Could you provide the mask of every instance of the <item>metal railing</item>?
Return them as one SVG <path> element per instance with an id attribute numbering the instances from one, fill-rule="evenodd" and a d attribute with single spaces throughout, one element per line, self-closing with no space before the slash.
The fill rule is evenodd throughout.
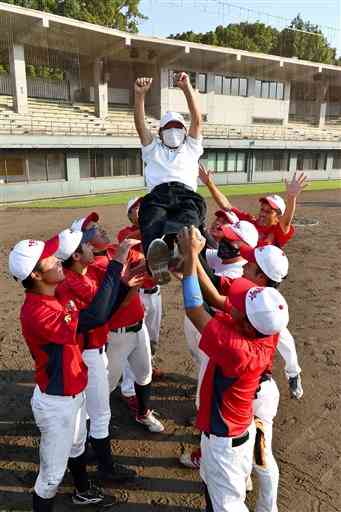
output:
<path id="1" fill-rule="evenodd" d="M 130 137 L 137 137 L 137 133 L 133 124 L 124 126 L 122 123 L 111 124 L 101 120 L 89 122 L 81 119 L 71 122 L 66 120 L 48 119 L 44 120 L 35 118 L 17 119 L 0 118 L 0 133 L 3 135 L 15 135 L 32 134 L 36 135 L 95 136 Z M 341 141 L 341 126 L 331 129 L 325 128 L 323 131 L 317 128 L 285 127 L 257 126 L 234 126 L 228 125 L 224 126 L 210 125 L 206 125 L 203 129 L 203 134 L 206 139 L 245 140 L 270 140 L 297 141 L 301 140 L 318 141 L 324 140 L 331 141 Z"/>

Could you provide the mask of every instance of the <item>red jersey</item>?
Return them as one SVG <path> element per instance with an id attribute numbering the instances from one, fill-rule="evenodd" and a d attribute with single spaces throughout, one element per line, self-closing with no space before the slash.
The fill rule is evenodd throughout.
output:
<path id="1" fill-rule="evenodd" d="M 86 308 L 91 303 L 97 292 L 105 273 L 101 268 L 92 265 L 87 268 L 87 272 L 84 274 L 79 274 L 69 269 L 64 269 L 65 278 L 58 286 L 56 290 L 56 295 L 62 303 L 65 303 L 72 299 L 79 310 Z M 83 335 L 84 342 L 83 349 L 89 349 L 100 348 L 106 343 L 109 330 L 108 324 L 104 324 L 104 325 L 91 330 Z"/>
<path id="2" fill-rule="evenodd" d="M 84 390 L 87 384 L 87 368 L 82 359 L 77 330 L 79 312 L 75 306 L 69 303 L 64 305 L 55 297 L 26 292 L 26 297 L 22 307 L 20 317 L 23 335 L 29 348 L 35 363 L 35 379 L 41 391 L 48 394 L 62 396 L 68 396 L 77 394 Z"/>
<path id="3" fill-rule="evenodd" d="M 209 322 L 203 331 L 199 346 L 201 350 L 207 354 L 209 361 L 200 388 L 200 404 L 197 416 L 197 426 L 201 431 L 222 436 L 234 437 L 243 434 L 252 422 L 253 414 L 252 403 L 259 385 L 261 375 L 265 372 L 272 360 L 278 341 L 278 335 L 255 339 L 247 339 L 239 333 L 231 316 L 219 314 Z"/>
<path id="4" fill-rule="evenodd" d="M 128 302 L 124 301 L 118 309 L 113 315 L 109 322 L 109 330 L 130 326 L 142 321 L 144 317 L 144 308 L 138 291 L 136 291 Z M 105 255 L 95 256 L 95 262 L 88 267 L 97 267 L 101 270 L 105 270 L 108 265 L 110 260 L 115 256 L 117 248 L 117 244 L 112 244 L 107 250 Z M 130 250 L 129 259 L 131 262 L 131 258 L 135 258 L 136 262 L 142 258 Z"/>
<path id="5" fill-rule="evenodd" d="M 140 231 L 134 226 L 128 226 L 119 231 L 117 238 L 120 243 L 125 239 L 129 238 L 133 238 L 140 239 L 141 235 Z M 142 244 L 140 244 L 133 247 L 130 251 L 129 256 L 129 260 L 137 263 L 144 258 Z M 155 287 L 156 283 L 151 276 L 146 275 L 143 282 L 143 289 L 150 289 Z"/>
<path id="6" fill-rule="evenodd" d="M 293 237 L 295 231 L 293 226 L 291 224 L 288 233 L 284 233 L 279 223 L 269 227 L 263 226 L 258 225 L 256 217 L 246 212 L 240 210 L 236 208 L 232 208 L 232 211 L 237 215 L 240 220 L 244 220 L 250 222 L 255 226 L 258 231 L 259 235 L 258 246 L 262 246 L 271 244 L 277 246 L 281 248 Z"/>

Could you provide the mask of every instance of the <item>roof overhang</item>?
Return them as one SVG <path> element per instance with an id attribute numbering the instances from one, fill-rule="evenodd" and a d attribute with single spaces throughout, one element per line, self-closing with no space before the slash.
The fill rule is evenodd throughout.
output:
<path id="1" fill-rule="evenodd" d="M 0 39 L 38 47 L 44 47 L 87 56 L 92 59 L 103 58 L 144 63 L 166 67 L 172 66 L 181 69 L 188 69 L 226 73 L 224 72 L 257 76 L 274 79 L 291 80 L 295 79 L 331 81 L 335 84 L 341 85 L 341 67 L 296 59 L 201 44 L 123 32 L 118 30 L 39 11 L 20 7 L 0 2 Z"/>

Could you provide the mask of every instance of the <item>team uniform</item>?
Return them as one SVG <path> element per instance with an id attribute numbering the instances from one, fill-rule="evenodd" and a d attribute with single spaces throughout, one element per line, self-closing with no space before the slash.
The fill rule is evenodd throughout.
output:
<path id="1" fill-rule="evenodd" d="M 207 498 L 214 511 L 248 511 L 244 503 L 246 492 L 246 481 L 251 471 L 255 433 L 252 404 L 261 376 L 271 360 L 277 343 L 278 335 L 250 340 L 245 338 L 236 330 L 233 319 L 227 315 L 222 315 L 211 320 L 203 331 L 199 347 L 209 358 L 200 388 L 200 401 L 196 425 L 202 433 L 201 442 L 202 457 L 200 467 L 200 474 L 207 487 Z"/>
<path id="2" fill-rule="evenodd" d="M 259 236 L 258 246 L 268 245 L 269 244 L 277 246 L 281 248 L 293 237 L 295 231 L 293 226 L 291 224 L 288 233 L 284 233 L 279 223 L 271 226 L 265 226 L 259 225 L 256 217 L 252 215 L 247 212 L 240 210 L 236 208 L 231 208 L 232 212 L 236 214 L 240 220 L 244 220 L 249 222 L 253 224 L 258 230 Z"/>
<path id="3" fill-rule="evenodd" d="M 90 436 L 95 439 L 101 439 L 106 438 L 109 434 L 109 424 L 111 415 L 110 408 L 108 379 L 107 378 L 107 359 L 105 349 L 109 329 L 107 324 L 88 332 L 84 339 L 84 343 L 83 358 L 88 368 L 88 383 L 85 390 L 86 398 L 86 405 L 87 413 L 90 419 Z M 87 267 L 85 274 L 79 274 L 70 269 L 64 269 L 65 279 L 57 288 L 56 293 L 61 300 L 70 299 L 74 300 L 78 309 L 84 309 L 93 299 L 102 281 L 104 274 L 101 270 L 94 265 Z"/>
<path id="4" fill-rule="evenodd" d="M 140 290 L 140 297 L 142 301 L 144 309 L 144 319 L 149 335 L 152 357 L 158 348 L 160 332 L 162 312 L 162 301 L 160 288 L 151 277 L 146 276 L 144 280 L 142 288 Z M 124 397 L 130 398 L 135 396 L 135 389 L 134 384 L 135 378 L 128 362 L 123 371 L 121 386 L 121 392 Z M 120 242 L 127 238 L 139 237 L 140 233 L 135 226 L 127 226 L 120 231 L 117 236 L 118 241 Z M 142 247 L 133 247 L 130 252 L 130 261 L 137 263 L 143 259 Z"/>

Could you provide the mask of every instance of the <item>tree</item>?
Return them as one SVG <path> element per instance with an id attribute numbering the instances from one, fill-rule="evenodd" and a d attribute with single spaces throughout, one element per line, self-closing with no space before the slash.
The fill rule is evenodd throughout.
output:
<path id="1" fill-rule="evenodd" d="M 279 54 L 286 57 L 296 57 L 300 59 L 331 64 L 336 63 L 336 50 L 330 46 L 326 38 L 317 25 L 312 24 L 308 21 L 304 22 L 299 13 L 291 23 L 289 27 L 285 29 L 280 33 L 278 50 Z"/>
<path id="2" fill-rule="evenodd" d="M 341 59 L 336 59 L 336 50 L 330 46 L 326 38 L 318 26 L 304 21 L 299 14 L 292 21 L 288 27 L 280 31 L 270 26 L 259 22 L 251 23 L 244 22 L 237 24 L 230 24 L 226 26 L 218 25 L 214 31 L 204 33 L 186 32 L 168 36 L 171 38 L 206 44 L 277 55 L 288 57 L 296 57 L 300 59 L 339 65 L 341 64 Z"/>
<path id="3" fill-rule="evenodd" d="M 140 0 L 7 0 L 7 3 L 33 9 L 39 10 L 101 25 L 125 31 L 134 32 L 138 32 L 138 23 L 141 19 L 145 19 L 139 9 Z"/>

